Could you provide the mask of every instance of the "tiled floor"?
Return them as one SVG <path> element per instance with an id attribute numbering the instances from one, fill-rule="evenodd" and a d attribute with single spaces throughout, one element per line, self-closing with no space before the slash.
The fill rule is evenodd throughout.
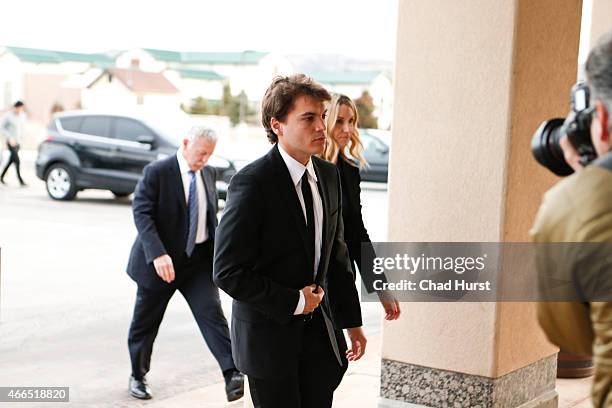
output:
<path id="1" fill-rule="evenodd" d="M 559 395 L 559 408 L 568 408 L 572 407 L 579 408 L 588 408 L 592 407 L 590 400 L 590 389 L 592 381 L 592 377 L 581 379 L 557 379 L 556 389 Z"/>

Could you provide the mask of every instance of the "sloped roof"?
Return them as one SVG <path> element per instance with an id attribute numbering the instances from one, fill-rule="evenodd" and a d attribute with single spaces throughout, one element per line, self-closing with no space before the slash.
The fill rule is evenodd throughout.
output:
<path id="1" fill-rule="evenodd" d="M 74 62 L 83 62 L 95 64 L 113 63 L 114 61 L 111 57 L 104 54 L 94 53 L 96 54 L 91 54 L 68 52 L 48 50 L 30 48 L 12 47 L 6 47 L 7 51 L 13 54 L 22 61 L 38 63 L 51 63 Z"/>
<path id="2" fill-rule="evenodd" d="M 179 74 L 183 78 L 199 79 L 210 80 L 223 80 L 226 78 L 214 71 L 208 70 L 183 69 L 175 69 Z"/>
<path id="3" fill-rule="evenodd" d="M 121 81 L 127 88 L 136 93 L 159 93 L 172 94 L 180 92 L 162 73 L 147 72 L 136 70 L 114 68 L 112 69 L 106 69 L 104 72 L 88 85 L 89 88 L 105 75 L 112 75 Z"/>
<path id="4" fill-rule="evenodd" d="M 349 71 L 345 72 L 312 72 L 307 74 L 318 82 L 325 84 L 334 84 L 332 85 L 344 84 L 348 85 L 353 84 L 359 85 L 360 84 L 369 84 L 383 72 L 381 71 Z"/>
<path id="5" fill-rule="evenodd" d="M 150 54 L 157 60 L 169 62 L 176 62 L 188 64 L 234 64 L 239 65 L 256 64 L 264 57 L 269 54 L 265 52 L 248 51 L 238 52 L 181 52 L 165 50 L 151 49 L 145 48 L 144 50 Z"/>
<path id="6" fill-rule="evenodd" d="M 164 50 L 150 49 L 145 48 L 144 51 L 148 52 L 152 57 L 156 59 L 161 61 L 172 62 L 181 62 L 182 57 L 180 52 Z"/>

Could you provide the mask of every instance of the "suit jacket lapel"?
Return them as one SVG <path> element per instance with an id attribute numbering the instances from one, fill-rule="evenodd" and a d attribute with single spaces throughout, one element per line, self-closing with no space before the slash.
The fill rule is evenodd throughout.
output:
<path id="1" fill-rule="evenodd" d="M 215 191 L 215 183 L 216 181 L 214 177 L 212 177 L 212 173 L 209 168 L 207 171 L 205 166 L 200 172 L 203 182 L 205 190 L 205 195 L 207 203 L 206 220 L 206 226 L 208 230 L 208 235 L 209 239 L 214 239 L 215 234 L 216 220 L 216 208 L 215 198 L 216 200 Z"/>
<path id="2" fill-rule="evenodd" d="M 277 182 L 277 187 L 280 192 L 285 203 L 295 222 L 305 250 L 308 256 L 311 256 L 312 252 L 308 250 L 308 243 L 306 223 L 301 205 L 294 185 L 288 169 L 281 156 L 277 145 L 275 145 L 270 152 L 271 157 L 278 168 L 277 174 L 280 175 L 275 179 Z M 310 267 L 310 271 L 312 271 L 312 267 Z"/>
<path id="3" fill-rule="evenodd" d="M 171 168 L 173 173 L 172 178 L 172 182 L 177 183 L 177 188 L 173 189 L 176 193 L 180 204 L 180 209 L 184 212 L 186 212 L 186 205 L 185 192 L 178 162 L 178 159 L 175 157 L 173 161 L 173 164 Z"/>
<path id="4" fill-rule="evenodd" d="M 203 169 L 199 171 L 203 181 L 205 191 L 205 195 L 207 202 L 207 210 L 209 210 L 213 208 L 213 193 L 214 189 L 211 183 L 214 183 L 214 179 L 213 181 L 211 177 L 208 177 L 208 172 L 205 172 L 203 167 Z"/>
<path id="5" fill-rule="evenodd" d="M 337 166 L 341 175 L 342 189 L 347 193 L 343 195 L 343 200 L 345 197 L 351 202 L 346 204 L 352 207 L 358 206 L 358 203 L 352 202 L 352 199 L 355 195 L 354 187 L 352 181 L 354 179 L 352 165 L 348 163 L 340 157 L 338 157 L 338 161 L 339 165 Z"/>
<path id="6" fill-rule="evenodd" d="M 323 188 L 324 184 L 323 178 L 317 164 L 316 160 L 313 160 L 313 166 L 318 180 L 317 185 L 320 197 L 321 197 L 323 206 L 323 220 L 321 242 L 321 251 L 318 270 L 315 278 L 315 282 L 320 285 L 323 273 L 323 272 L 327 267 L 327 253 L 330 246 L 327 242 L 328 231 L 329 225 L 328 227 L 329 209 L 330 211 L 329 202 L 329 198 L 326 193 L 327 190 Z"/>

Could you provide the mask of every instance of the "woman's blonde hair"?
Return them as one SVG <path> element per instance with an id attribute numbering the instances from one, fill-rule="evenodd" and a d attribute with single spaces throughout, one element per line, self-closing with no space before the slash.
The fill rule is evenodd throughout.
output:
<path id="1" fill-rule="evenodd" d="M 363 168 L 367 163 L 363 154 L 364 149 L 359 136 L 358 127 L 359 120 L 357 108 L 352 100 L 345 95 L 339 94 L 333 94 L 329 107 L 326 123 L 327 133 L 327 137 L 325 149 L 322 157 L 327 161 L 336 162 L 340 156 L 349 163 L 355 165 L 351 159 L 355 159 L 358 163 L 358 167 Z M 341 151 L 337 142 L 332 136 L 333 132 L 338 116 L 340 108 L 343 104 L 352 110 L 354 117 L 354 128 L 347 146 Z"/>

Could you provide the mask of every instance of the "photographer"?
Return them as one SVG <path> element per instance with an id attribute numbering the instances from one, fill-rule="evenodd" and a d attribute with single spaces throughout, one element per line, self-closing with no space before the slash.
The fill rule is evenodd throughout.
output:
<path id="1" fill-rule="evenodd" d="M 557 150 L 575 173 L 561 181 L 545 194 L 531 233 L 535 243 L 612 243 L 612 158 L 610 138 L 612 131 L 610 114 L 612 110 L 612 32 L 601 39 L 595 48 L 591 51 L 586 64 L 586 75 L 590 91 L 591 107 L 586 97 L 584 104 L 576 116 L 589 119 L 576 126 L 567 126 L 572 113 L 560 132 L 566 135 L 557 139 Z M 603 301 L 595 302 L 587 299 L 583 302 L 542 302 L 538 304 L 538 317 L 541 325 L 550 340 L 564 351 L 579 354 L 594 355 L 595 375 L 592 391 L 594 407 L 612 407 L 612 302 Z M 568 255 L 557 263 L 557 267 L 569 271 L 567 276 L 573 276 L 578 281 L 597 272 L 584 260 L 593 259 L 583 252 L 578 256 Z M 538 271 L 541 279 L 545 267 L 538 263 Z M 591 151 L 591 157 L 585 158 L 584 149 Z M 583 127 L 578 137 L 572 131 Z M 589 165 L 584 167 L 591 159 L 596 159 Z"/>

